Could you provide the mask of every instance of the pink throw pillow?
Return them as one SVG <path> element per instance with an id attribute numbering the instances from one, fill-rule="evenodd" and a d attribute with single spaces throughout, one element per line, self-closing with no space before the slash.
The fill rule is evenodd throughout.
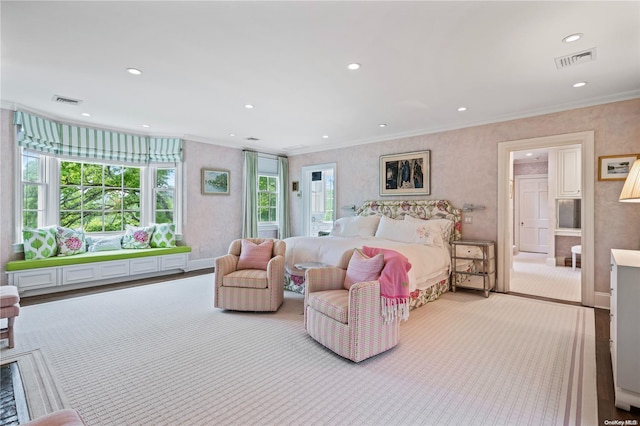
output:
<path id="1" fill-rule="evenodd" d="M 241 251 L 237 267 L 238 270 L 245 269 L 255 269 L 266 270 L 268 263 L 272 256 L 273 246 L 273 240 L 268 240 L 258 245 L 248 240 L 242 240 L 241 243 L 242 244 Z"/>
<path id="2" fill-rule="evenodd" d="M 379 278 L 382 269 L 384 265 L 384 257 L 382 253 L 380 253 L 372 257 L 366 256 L 361 250 L 355 249 L 348 265 L 344 283 L 344 288 L 348 290 L 355 283 L 375 280 Z"/>

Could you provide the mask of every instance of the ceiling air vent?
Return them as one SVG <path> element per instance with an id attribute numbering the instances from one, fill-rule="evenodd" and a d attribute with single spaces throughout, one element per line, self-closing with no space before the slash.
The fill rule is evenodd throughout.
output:
<path id="1" fill-rule="evenodd" d="M 560 69 L 575 65 L 592 61 L 596 60 L 596 48 L 592 48 L 587 50 L 575 53 L 561 57 L 555 58 L 555 61 L 557 69 Z"/>
<path id="2" fill-rule="evenodd" d="M 253 137 L 249 137 L 245 139 L 248 141 L 259 141 L 260 139 Z"/>
<path id="3" fill-rule="evenodd" d="M 70 105 L 78 105 L 83 102 L 81 101 L 83 100 L 79 100 L 71 98 L 61 96 L 57 95 L 54 95 L 52 99 L 55 102 Z"/>

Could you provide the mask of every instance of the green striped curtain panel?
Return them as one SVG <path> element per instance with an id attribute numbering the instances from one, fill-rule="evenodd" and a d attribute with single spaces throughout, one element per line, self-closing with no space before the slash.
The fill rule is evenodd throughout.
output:
<path id="1" fill-rule="evenodd" d="M 17 110 L 14 115 L 14 124 L 21 126 L 21 131 L 18 144 L 23 147 L 35 151 L 44 153 L 55 154 L 59 153 L 59 148 L 61 144 L 59 125 L 52 121 L 25 113 Z"/>
<path id="2" fill-rule="evenodd" d="M 182 162 L 182 140 L 175 138 L 165 138 L 147 137 L 123 133 L 58 123 L 20 111 L 16 111 L 14 117 L 14 123 L 23 127 L 17 144 L 26 148 L 42 153 L 63 155 L 75 158 L 86 158 L 117 161 L 129 163 L 172 162 Z"/>

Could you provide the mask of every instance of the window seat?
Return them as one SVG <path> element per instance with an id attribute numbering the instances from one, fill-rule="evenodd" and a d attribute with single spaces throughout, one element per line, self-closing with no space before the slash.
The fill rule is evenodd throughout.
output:
<path id="1" fill-rule="evenodd" d="M 114 283 L 175 273 L 187 270 L 188 258 L 191 249 L 188 245 L 168 248 L 130 249 L 84 253 L 76 255 L 33 260 L 21 260 L 6 262 L 6 272 L 8 276 L 8 284 L 16 286 L 21 295 L 34 295 Z"/>

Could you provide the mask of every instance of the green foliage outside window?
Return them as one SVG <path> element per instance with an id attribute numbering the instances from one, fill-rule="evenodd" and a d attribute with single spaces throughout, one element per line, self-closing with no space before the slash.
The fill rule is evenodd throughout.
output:
<path id="1" fill-rule="evenodd" d="M 258 208 L 258 222 L 277 222 L 277 198 L 278 194 L 277 190 L 278 186 L 278 182 L 277 177 L 269 176 L 259 176 L 257 200 Z"/>
<path id="2" fill-rule="evenodd" d="M 120 231 L 125 230 L 125 225 L 140 226 L 141 196 L 140 179 L 140 168 L 132 167 L 62 161 L 60 164 L 60 224 L 65 227 L 74 228 L 82 227 L 86 232 L 97 232 Z"/>

